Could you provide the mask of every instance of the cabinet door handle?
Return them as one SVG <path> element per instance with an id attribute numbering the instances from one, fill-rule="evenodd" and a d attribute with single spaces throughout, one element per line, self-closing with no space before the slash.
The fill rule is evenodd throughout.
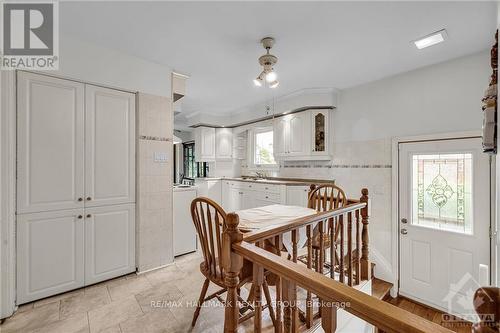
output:
<path id="1" fill-rule="evenodd" d="M 84 217 L 82 215 L 78 215 L 77 217 L 78 219 L 82 219 Z"/>
<path id="2" fill-rule="evenodd" d="M 268 199 L 270 197 L 267 196 L 264 198 Z"/>
<path id="3" fill-rule="evenodd" d="M 83 201 L 83 198 L 81 197 L 77 199 L 79 202 Z"/>
<path id="4" fill-rule="evenodd" d="M 91 197 L 87 197 L 86 199 L 87 201 L 91 201 L 93 199 Z"/>
<path id="5" fill-rule="evenodd" d="M 93 216 L 90 214 L 88 214 L 87 213 L 86 218 L 90 218 Z"/>

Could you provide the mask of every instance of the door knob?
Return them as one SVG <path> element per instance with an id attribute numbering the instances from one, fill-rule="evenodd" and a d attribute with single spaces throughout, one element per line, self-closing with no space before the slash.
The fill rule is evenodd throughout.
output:
<path id="1" fill-rule="evenodd" d="M 401 229 L 401 234 L 406 235 L 408 233 L 407 229 Z"/>
<path id="2" fill-rule="evenodd" d="M 406 224 L 408 222 L 406 218 L 402 218 L 401 220 L 401 224 L 402 223 Z"/>

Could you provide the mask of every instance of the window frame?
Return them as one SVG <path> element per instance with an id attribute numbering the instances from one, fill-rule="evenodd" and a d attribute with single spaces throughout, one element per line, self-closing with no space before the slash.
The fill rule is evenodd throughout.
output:
<path id="1" fill-rule="evenodd" d="M 250 163 L 252 169 L 265 169 L 267 170 L 272 169 L 276 169 L 279 167 L 278 163 L 274 157 L 274 130 L 273 126 L 263 126 L 261 127 L 256 127 L 249 131 L 250 136 L 251 140 L 249 140 L 250 147 L 249 152 L 250 156 L 248 156 Z M 273 157 L 275 160 L 275 164 L 255 164 L 256 150 L 256 136 L 261 133 L 265 133 L 266 132 L 272 132 L 273 138 Z"/>

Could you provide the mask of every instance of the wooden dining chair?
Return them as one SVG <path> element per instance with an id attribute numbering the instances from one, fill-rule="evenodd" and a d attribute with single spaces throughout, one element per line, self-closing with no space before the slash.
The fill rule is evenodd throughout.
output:
<path id="1" fill-rule="evenodd" d="M 333 184 L 326 184 L 318 185 L 312 184 L 308 196 L 308 208 L 314 209 L 318 212 L 323 212 L 340 208 L 346 206 L 348 201 L 344 191 L 339 187 Z M 320 242 L 320 234 L 317 226 L 313 232 L 312 245 L 313 253 L 313 262 L 316 269 L 319 265 L 320 251 L 323 251 L 323 258 L 325 258 L 326 251 L 325 250 L 331 247 L 331 239 L 329 236 L 331 230 L 332 224 L 329 223 L 328 228 L 328 232 L 323 233 L 323 249 L 321 249 Z M 341 230 L 340 223 L 335 223 L 334 240 L 337 244 L 340 242 L 339 237 Z M 335 250 L 336 263 L 339 263 L 339 255 Z M 331 261 L 328 265 L 330 269 L 336 269 Z"/>
<path id="2" fill-rule="evenodd" d="M 227 289 L 224 282 L 225 274 L 222 264 L 222 234 L 226 227 L 226 221 L 227 217 L 226 213 L 217 203 L 210 199 L 202 197 L 193 200 L 191 204 L 191 213 L 193 222 L 199 238 L 204 260 L 200 265 L 200 271 L 205 276 L 205 280 L 200 295 L 195 312 L 193 316 L 192 325 L 194 327 L 204 302 L 216 297 L 222 303 L 226 302 L 221 296 Z M 238 291 L 247 283 L 252 281 L 253 273 L 252 263 L 245 260 L 240 275 L 240 282 L 238 286 Z M 238 294 L 238 299 L 242 305 L 240 308 L 240 314 L 239 323 L 253 316 L 253 306 L 244 300 Z M 263 284 L 264 292 L 267 303 L 262 309 L 268 308 L 274 324 L 274 312 L 271 306 L 272 302 L 267 284 Z M 211 282 L 222 288 L 220 290 L 206 297 L 205 298 L 210 282 Z"/>

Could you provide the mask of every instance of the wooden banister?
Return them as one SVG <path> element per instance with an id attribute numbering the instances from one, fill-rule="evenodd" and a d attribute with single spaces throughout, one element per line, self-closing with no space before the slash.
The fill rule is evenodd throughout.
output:
<path id="1" fill-rule="evenodd" d="M 341 216 L 351 211 L 357 210 L 366 207 L 367 203 L 364 202 L 348 204 L 347 206 L 333 210 L 317 213 L 316 214 L 296 219 L 285 224 L 276 226 L 271 226 L 243 234 L 243 240 L 250 243 L 253 243 L 274 237 L 275 236 L 306 226 L 313 223 L 336 217 Z M 368 224 L 368 216 L 366 216 L 366 224 Z M 366 226 L 366 233 L 368 229 Z"/>
<path id="2" fill-rule="evenodd" d="M 324 302 L 349 303 L 349 307 L 344 308 L 344 310 L 386 332 L 425 333 L 452 333 L 448 329 L 429 321 L 424 321 L 421 317 L 387 303 L 309 269 L 305 266 L 282 258 L 270 252 L 244 241 L 240 242 L 235 241 L 231 246 L 234 254 L 231 258 L 242 257 L 255 263 L 276 274 L 286 281 L 291 282 L 315 294 Z M 322 319 L 322 325 L 330 332 L 334 332 L 335 317 L 334 310 L 330 308 L 321 313 L 327 318 Z M 233 315 L 227 316 L 228 312 L 226 307 L 226 321 L 232 321 Z M 225 324 L 225 332 L 236 332 L 236 330 L 226 330 Z M 227 324 L 228 328 L 233 326 Z"/>

